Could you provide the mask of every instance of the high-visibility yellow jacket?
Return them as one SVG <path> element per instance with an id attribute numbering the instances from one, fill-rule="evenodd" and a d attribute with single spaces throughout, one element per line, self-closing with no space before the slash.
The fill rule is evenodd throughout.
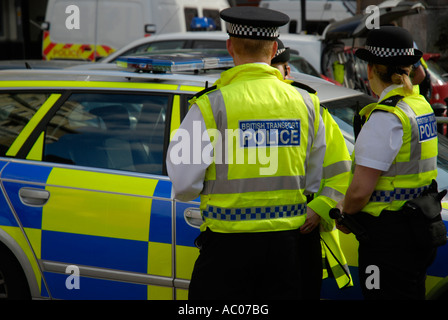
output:
<path id="1" fill-rule="evenodd" d="M 339 236 L 339 231 L 337 229 L 320 233 L 321 239 L 323 264 L 323 279 L 329 277 L 329 272 L 326 267 L 329 266 L 332 274 L 337 284 L 340 289 L 353 286 L 353 282 L 351 274 L 349 269 L 348 264 L 340 245 Z"/>
<path id="2" fill-rule="evenodd" d="M 326 109 L 321 108 L 321 115 L 325 126 L 326 150 L 323 166 L 323 175 L 320 188 L 308 205 L 312 209 L 321 217 L 320 229 L 323 263 L 323 278 L 328 277 L 328 272 L 325 267 L 329 266 L 339 288 L 353 286 L 353 282 L 350 273 L 346 259 L 340 245 L 338 231 L 335 227 L 335 220 L 329 217 L 329 212 L 344 196 L 347 189 L 350 177 L 351 162 L 351 158 L 343 136 L 337 124 Z"/>
<path id="3" fill-rule="evenodd" d="M 200 206 L 204 221 L 201 230 L 208 228 L 216 232 L 261 232 L 297 229 L 305 222 L 306 198 L 304 193 L 307 159 L 319 126 L 319 102 L 316 96 L 301 95 L 297 88 L 284 81 L 279 71 L 269 66 L 260 64 L 244 64 L 223 72 L 220 79 L 215 83 L 216 89 L 190 101 L 197 104 L 202 114 L 214 148 L 214 162 L 207 168 Z"/>
<path id="4" fill-rule="evenodd" d="M 437 158 L 438 150 L 437 127 L 435 116 L 431 107 L 424 97 L 419 94 L 418 86 L 414 86 L 413 94 L 406 95 L 402 87 L 390 91 L 381 102 L 368 105 L 360 111 L 360 115 L 368 120 L 372 113 L 377 110 L 391 112 L 399 118 L 403 127 L 403 143 L 388 172 L 383 172 L 368 203 L 362 210 L 376 216 L 380 214 L 382 210 L 398 211 L 407 200 L 417 197 L 437 176 Z"/>

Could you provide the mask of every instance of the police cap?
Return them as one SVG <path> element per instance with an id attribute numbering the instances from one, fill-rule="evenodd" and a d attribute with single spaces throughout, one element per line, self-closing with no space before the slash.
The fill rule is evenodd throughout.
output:
<path id="1" fill-rule="evenodd" d="M 280 39 L 277 39 L 278 47 L 277 51 L 273 59 L 271 60 L 271 64 L 281 63 L 288 62 L 290 59 L 290 49 L 289 47 L 285 47 L 283 43 Z"/>
<path id="2" fill-rule="evenodd" d="M 279 35 L 279 27 L 289 23 L 289 18 L 286 14 L 273 10 L 264 8 L 248 6 L 243 6 L 241 7 L 233 7 L 222 10 L 220 13 L 221 18 L 226 22 L 226 29 L 230 36 L 244 38 L 263 40 L 275 40 Z"/>
<path id="3" fill-rule="evenodd" d="M 360 48 L 355 52 L 355 56 L 361 59 L 375 64 L 390 65 L 411 65 L 419 61 L 423 54 L 420 50 L 414 48 L 414 44 L 411 33 L 403 28 L 395 26 L 383 26 L 378 29 L 370 30 L 367 36 L 365 48 Z"/>

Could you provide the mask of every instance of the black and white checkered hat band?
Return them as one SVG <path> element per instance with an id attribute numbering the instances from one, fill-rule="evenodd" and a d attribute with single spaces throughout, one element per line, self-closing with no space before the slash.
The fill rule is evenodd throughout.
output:
<path id="1" fill-rule="evenodd" d="M 368 50 L 374 55 L 378 57 L 386 57 L 405 56 L 414 56 L 414 48 L 388 48 L 380 47 L 366 46 L 364 47 Z"/>
<path id="2" fill-rule="evenodd" d="M 238 37 L 256 38 L 263 39 L 276 39 L 279 35 L 279 27 L 256 27 L 231 23 L 227 22 L 226 23 L 227 32 L 231 35 L 234 35 Z"/>
<path id="3" fill-rule="evenodd" d="M 286 48 L 280 48 L 282 49 L 278 49 L 275 55 L 275 57 L 276 57 L 282 54 L 282 53 L 286 51 Z"/>

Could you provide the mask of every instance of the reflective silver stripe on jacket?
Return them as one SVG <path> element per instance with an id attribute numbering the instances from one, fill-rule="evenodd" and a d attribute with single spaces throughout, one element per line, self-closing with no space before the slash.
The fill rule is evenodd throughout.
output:
<path id="1" fill-rule="evenodd" d="M 302 188 L 305 184 L 305 176 L 264 176 L 264 177 L 240 179 L 234 179 L 219 183 L 215 181 L 205 181 L 205 186 L 202 194 L 229 194 L 249 192 L 258 192 L 278 190 L 297 190 Z M 208 192 L 208 188 L 213 188 L 213 192 Z"/>
<path id="2" fill-rule="evenodd" d="M 329 179 L 334 177 L 340 174 L 350 172 L 351 168 L 351 163 L 353 163 L 349 160 L 342 160 L 344 161 L 339 161 L 327 166 L 323 168 L 323 178 L 325 179 Z"/>
<path id="3" fill-rule="evenodd" d="M 403 101 L 400 101 L 397 105 L 408 117 L 411 127 L 410 156 L 410 160 L 405 162 L 397 162 L 392 164 L 387 172 L 382 173 L 382 177 L 392 177 L 416 174 L 432 171 L 437 169 L 437 157 L 434 157 L 426 159 L 421 159 L 422 153 L 421 143 L 419 141 L 419 135 L 415 112 L 410 106 Z M 384 202 L 401 201 L 413 199 L 417 197 L 430 186 L 424 186 L 417 188 L 397 188 L 394 190 L 377 190 L 372 193 L 370 200 L 372 202 Z"/>
<path id="4" fill-rule="evenodd" d="M 419 136 L 418 127 L 416 119 L 416 115 L 412 108 L 403 101 L 400 101 L 397 105 L 408 117 L 410 121 L 411 129 L 410 154 L 410 160 L 406 162 L 401 162 L 395 163 L 391 165 L 388 171 L 383 173 L 382 176 L 387 177 L 394 177 L 398 175 L 402 175 L 417 174 L 424 172 L 432 171 L 437 169 L 437 157 L 434 157 L 426 159 L 421 159 L 422 154 L 422 150 L 421 143 L 419 143 Z"/>
<path id="5" fill-rule="evenodd" d="M 323 179 L 330 179 L 340 174 L 346 173 L 350 172 L 351 168 L 351 160 L 343 160 L 345 161 L 340 161 L 323 168 Z M 344 194 L 337 190 L 326 185 L 325 185 L 320 194 L 330 198 L 336 201 L 342 200 Z"/>
<path id="6" fill-rule="evenodd" d="M 296 88 L 296 89 L 302 97 L 306 106 L 307 106 L 309 118 L 308 119 L 309 123 L 308 128 L 308 139 L 307 150 L 306 154 L 305 165 L 304 167 L 307 168 L 308 166 L 309 155 L 314 141 L 315 132 L 314 131 L 315 127 L 314 126 L 314 122 L 316 118 L 315 109 L 314 104 L 310 95 L 310 93 L 305 90 L 298 88 Z"/>
<path id="7" fill-rule="evenodd" d="M 299 190 L 304 188 L 306 179 L 304 176 L 266 176 L 255 178 L 236 179 L 228 180 L 228 174 L 229 166 L 226 159 L 220 163 L 215 163 L 216 173 L 216 180 L 205 180 L 202 195 L 213 194 L 223 194 L 264 191 L 287 190 L 295 189 Z M 228 155 L 228 147 L 226 131 L 228 127 L 226 108 L 221 90 L 216 90 L 208 94 L 208 96 L 217 128 L 221 135 L 223 150 L 221 152 L 222 155 Z M 307 163 L 314 136 L 314 125 L 316 114 L 313 102 L 308 93 L 302 89 L 296 88 L 301 93 L 308 110 L 309 131 L 308 136 L 308 143 L 305 163 Z"/>
<path id="8" fill-rule="evenodd" d="M 393 190 L 389 191 L 383 191 L 377 190 L 372 193 L 370 200 L 370 202 L 387 202 L 409 200 L 413 199 L 419 196 L 419 195 L 430 186 L 422 186 L 424 187 L 406 189 L 408 188 L 397 188 Z"/>
<path id="9" fill-rule="evenodd" d="M 270 207 L 255 207 L 232 209 L 208 205 L 202 212 L 204 218 L 208 218 L 220 220 L 231 221 L 254 220 L 285 218 L 293 217 L 302 215 L 306 213 L 306 204 L 297 204 L 295 205 L 282 205 Z"/>

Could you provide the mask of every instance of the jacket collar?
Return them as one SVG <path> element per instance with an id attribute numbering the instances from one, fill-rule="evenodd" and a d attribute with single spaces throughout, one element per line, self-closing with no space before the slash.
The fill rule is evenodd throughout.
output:
<path id="1" fill-rule="evenodd" d="M 277 78 L 283 82 L 283 78 L 279 70 L 266 64 L 262 63 L 249 63 L 236 66 L 221 73 L 221 77 L 214 83 L 218 88 L 229 84 L 236 81 L 240 81 L 254 79 L 268 78 L 273 77 Z"/>

